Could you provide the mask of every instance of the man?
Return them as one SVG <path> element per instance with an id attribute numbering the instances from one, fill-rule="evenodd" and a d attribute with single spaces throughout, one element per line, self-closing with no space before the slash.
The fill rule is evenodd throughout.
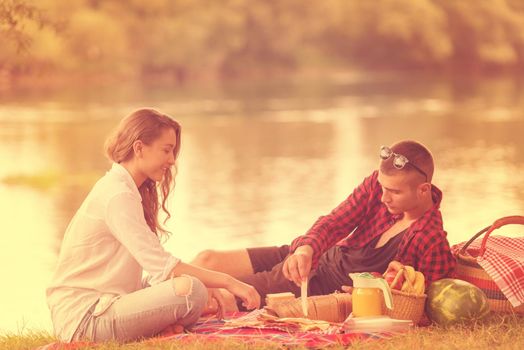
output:
<path id="1" fill-rule="evenodd" d="M 426 286 L 433 281 L 445 277 L 453 270 L 455 262 L 443 229 L 442 218 L 439 208 L 443 193 L 431 183 L 434 171 L 434 163 L 431 153 L 420 143 L 413 141 L 402 141 L 390 146 L 381 148 L 379 169 L 375 171 L 360 184 L 349 197 L 327 215 L 321 216 L 305 234 L 292 241 L 291 246 L 254 248 L 221 252 L 208 250 L 200 253 L 193 263 L 212 269 L 228 273 L 255 287 L 264 301 L 266 293 L 293 292 L 297 297 L 300 293 L 300 283 L 308 279 L 308 295 L 330 294 L 344 285 L 353 285 L 347 273 L 368 271 L 385 272 L 390 261 L 397 260 L 422 272 L 426 278 Z"/>

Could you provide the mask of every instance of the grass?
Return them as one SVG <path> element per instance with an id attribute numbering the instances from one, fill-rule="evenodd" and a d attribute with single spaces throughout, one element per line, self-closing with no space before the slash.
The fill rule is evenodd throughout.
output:
<path id="1" fill-rule="evenodd" d="M 359 341 L 351 345 L 351 349 L 360 350 L 383 349 L 387 350 L 424 349 L 459 349 L 463 350 L 486 349 L 511 349 L 520 350 L 524 348 L 524 317 L 518 317 L 511 315 L 492 315 L 485 320 L 472 325 L 459 325 L 448 328 L 433 326 L 416 329 L 408 333 L 384 340 Z M 270 343 L 250 343 L 242 342 L 231 339 L 204 343 L 198 340 L 182 342 L 158 342 L 154 340 L 127 344 L 123 345 L 111 342 L 85 347 L 86 349 L 107 350 L 148 350 L 152 349 L 167 350 L 198 350 L 203 348 L 211 350 L 241 350 L 245 349 L 266 350 L 277 350 L 285 349 L 285 347 Z M 31 350 L 56 340 L 46 332 L 22 332 L 22 334 L 8 334 L 0 335 L 0 349 L 12 350 L 25 349 Z M 328 349 L 338 350 L 344 349 L 344 346 L 333 346 Z M 306 349 L 302 347 L 296 347 L 297 350 Z"/>

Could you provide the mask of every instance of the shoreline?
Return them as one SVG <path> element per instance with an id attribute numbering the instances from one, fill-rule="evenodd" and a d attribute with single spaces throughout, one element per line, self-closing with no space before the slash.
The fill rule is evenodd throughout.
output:
<path id="1" fill-rule="evenodd" d="M 355 84 L 373 81 L 383 81 L 409 79 L 417 78 L 435 80 L 468 80 L 473 81 L 489 79 L 505 79 L 520 80 L 524 79 L 520 69 L 510 69 L 491 71 L 479 71 L 465 72 L 461 70 L 453 69 L 436 70 L 428 69 L 359 69 L 333 66 L 335 67 L 312 67 L 265 74 L 266 72 L 254 70 L 249 74 L 241 76 L 224 77 L 204 73 L 179 80 L 176 75 L 163 73 L 145 74 L 84 73 L 52 72 L 13 75 L 5 70 L 0 70 L 0 93 L 6 93 L 20 91 L 36 91 L 40 90 L 57 91 L 72 88 L 82 88 L 86 89 L 103 88 L 121 85 L 152 87 L 165 87 L 188 88 L 211 87 L 232 86 L 246 84 L 290 83 L 313 82 L 332 82 L 338 84 Z"/>

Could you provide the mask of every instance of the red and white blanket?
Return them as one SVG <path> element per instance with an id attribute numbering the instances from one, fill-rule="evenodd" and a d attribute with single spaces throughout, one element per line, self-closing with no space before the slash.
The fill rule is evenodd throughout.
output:
<path id="1" fill-rule="evenodd" d="M 157 343 L 175 342 L 188 343 L 200 343 L 203 347 L 208 343 L 229 339 L 249 343 L 268 342 L 278 344 L 284 347 L 300 346 L 315 349 L 335 345 L 347 346 L 356 341 L 362 341 L 386 339 L 405 332 L 383 331 L 379 330 L 371 332 L 357 331 L 349 331 L 341 327 L 342 325 L 335 325 L 325 328 L 323 324 L 319 323 L 319 327 L 306 331 L 292 322 L 286 322 L 283 318 L 278 322 L 270 322 L 266 324 L 262 324 L 255 322 L 262 310 L 257 310 L 250 313 L 243 313 L 239 312 L 226 315 L 226 320 L 219 320 L 214 316 L 202 317 L 196 325 L 188 332 L 181 333 L 165 332 L 158 337 L 143 341 L 154 349 Z M 63 343 L 56 342 L 34 349 L 38 350 L 76 350 L 95 345 L 94 343 L 85 342 Z M 314 325 L 313 320 L 309 326 Z"/>
<path id="2" fill-rule="evenodd" d="M 477 256 L 477 262 L 486 272 L 490 276 L 513 307 L 517 307 L 524 303 L 524 237 L 514 238 L 499 236 L 490 236 L 487 241 L 486 248 L 483 256 L 478 256 L 482 240 L 478 239 L 471 243 L 466 250 L 468 254 L 474 257 Z M 461 249 L 465 242 L 452 246 L 452 251 L 456 254 Z"/>

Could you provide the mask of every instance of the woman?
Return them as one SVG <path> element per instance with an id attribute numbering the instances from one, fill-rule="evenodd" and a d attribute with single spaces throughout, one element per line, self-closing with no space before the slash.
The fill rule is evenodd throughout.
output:
<path id="1" fill-rule="evenodd" d="M 180 148 L 180 125 L 168 116 L 151 109 L 140 109 L 124 119 L 106 144 L 107 155 L 113 163 L 112 167 L 95 185 L 71 221 L 64 236 L 56 270 L 47 292 L 47 298 L 56 335 L 63 341 L 85 340 L 96 341 L 114 340 L 124 342 L 155 335 L 170 325 L 177 324 L 188 327 L 195 323 L 205 307 L 208 297 L 207 288 L 225 288 L 241 299 L 248 308 L 259 307 L 260 297 L 254 288 L 226 274 L 208 270 L 184 263 L 163 249 L 159 238 L 168 232 L 158 223 L 158 213 L 160 206 L 170 218 L 166 203 L 172 184 L 172 173 Z M 142 271 L 148 272 L 147 281 L 142 279 Z"/>

